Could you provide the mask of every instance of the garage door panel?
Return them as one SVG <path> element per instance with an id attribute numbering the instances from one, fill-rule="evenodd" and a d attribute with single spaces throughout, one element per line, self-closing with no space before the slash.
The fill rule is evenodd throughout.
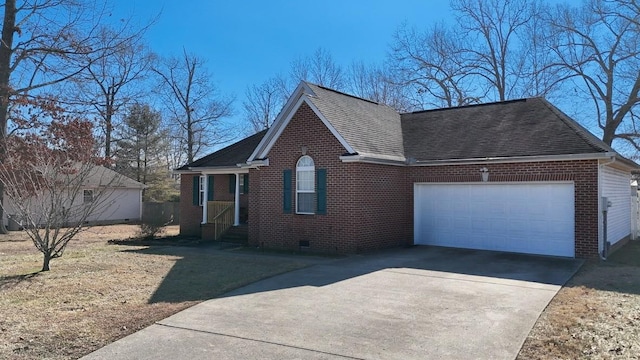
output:
<path id="1" fill-rule="evenodd" d="M 574 257 L 574 187 L 572 183 L 478 183 L 474 184 L 415 184 L 414 214 L 415 220 L 415 243 L 445 246 L 566 256 Z"/>

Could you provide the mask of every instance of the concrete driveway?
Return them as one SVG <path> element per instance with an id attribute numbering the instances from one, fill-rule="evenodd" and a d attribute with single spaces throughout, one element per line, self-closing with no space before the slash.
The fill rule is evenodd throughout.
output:
<path id="1" fill-rule="evenodd" d="M 490 252 L 429 247 L 413 247 L 330 261 L 261 281 L 192 307 L 88 355 L 84 359 L 397 359 L 514 359 L 537 318 L 559 289 L 579 268 L 581 261 Z"/>

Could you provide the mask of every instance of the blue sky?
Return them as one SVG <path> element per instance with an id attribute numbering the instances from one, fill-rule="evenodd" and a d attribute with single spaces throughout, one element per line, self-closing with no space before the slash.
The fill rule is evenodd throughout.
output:
<path id="1" fill-rule="evenodd" d="M 319 47 L 328 50 L 339 65 L 348 66 L 353 60 L 361 60 L 367 63 L 381 63 L 385 57 L 392 39 L 393 32 L 405 21 L 411 25 L 428 27 L 436 21 L 445 20 L 450 16 L 448 1 L 412 0 L 383 1 L 379 0 L 351 0 L 295 1 L 276 0 L 264 1 L 232 0 L 227 1 L 209 0 L 160 1 L 156 0 L 113 0 L 115 16 L 124 17 L 133 15 L 143 23 L 160 12 L 160 18 L 147 34 L 148 43 L 154 51 L 161 55 L 179 54 L 183 47 L 195 54 L 208 60 L 208 68 L 212 73 L 216 84 L 222 93 L 236 96 L 234 121 L 240 125 L 242 118 L 242 102 L 247 85 L 258 84 L 279 73 L 287 73 L 293 60 L 312 54 Z"/>

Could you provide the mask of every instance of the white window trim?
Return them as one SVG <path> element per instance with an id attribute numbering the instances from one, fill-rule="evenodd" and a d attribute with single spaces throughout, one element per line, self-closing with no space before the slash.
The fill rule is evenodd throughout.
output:
<path id="1" fill-rule="evenodd" d="M 205 186 L 206 176 L 204 175 L 200 175 L 199 178 L 199 206 L 203 206 L 204 202 L 204 198 Z"/>
<path id="2" fill-rule="evenodd" d="M 315 194 L 316 192 L 316 188 L 315 167 L 315 163 L 311 157 L 307 155 L 303 155 L 298 161 L 296 165 L 296 172 L 295 191 L 296 197 L 295 201 L 296 209 L 296 214 L 307 215 L 315 215 L 315 212 L 303 212 L 298 209 L 299 205 L 298 196 L 301 193 L 310 194 L 308 193 Z M 313 182 L 313 190 L 299 190 L 298 184 L 299 178 L 298 173 L 305 171 L 311 171 L 313 175 L 312 174 Z M 313 162 L 313 166 L 299 166 L 298 164 L 302 158 L 309 158 Z"/>

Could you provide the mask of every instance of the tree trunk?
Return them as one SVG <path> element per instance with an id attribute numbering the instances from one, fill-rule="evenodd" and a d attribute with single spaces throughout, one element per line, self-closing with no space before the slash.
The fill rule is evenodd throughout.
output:
<path id="1" fill-rule="evenodd" d="M 603 130 L 603 135 L 602 139 L 607 145 L 611 146 L 615 136 L 616 128 L 613 123 L 613 120 L 607 119 L 607 121 Z"/>
<path id="2" fill-rule="evenodd" d="M 40 271 L 49 271 L 50 269 L 50 265 L 51 256 L 50 254 L 44 253 L 43 264 L 42 270 Z"/>
<path id="3" fill-rule="evenodd" d="M 11 92 L 10 84 L 11 64 L 11 58 L 13 46 L 13 39 L 15 30 L 16 12 L 16 0 L 5 0 L 4 9 L 4 15 L 0 46 L 0 161 L 3 161 L 4 153 L 4 142 L 6 137 L 9 103 Z M 0 234 L 6 234 L 7 230 L 4 224 L 3 217 L 3 209 L 0 205 Z M 0 183 L 0 203 L 4 203 L 4 186 Z"/>
<path id="4" fill-rule="evenodd" d="M 112 130 L 112 126 L 111 111 L 107 109 L 107 114 L 105 118 L 105 158 L 107 159 L 111 159 L 111 152 Z"/>
<path id="5" fill-rule="evenodd" d="M 191 164 L 194 160 L 193 147 L 194 149 L 194 136 L 191 122 L 190 117 L 188 117 L 187 130 L 187 163 Z"/>

